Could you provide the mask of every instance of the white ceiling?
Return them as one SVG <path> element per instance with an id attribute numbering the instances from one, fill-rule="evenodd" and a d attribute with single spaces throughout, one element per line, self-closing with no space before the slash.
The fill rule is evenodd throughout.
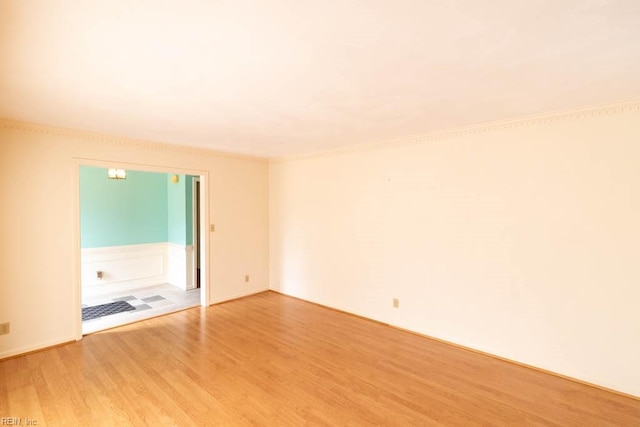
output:
<path id="1" fill-rule="evenodd" d="M 640 98 L 640 0 L 331 0 L 1 0 L 0 5 L 0 117 L 109 134 L 270 157 L 277 157 L 412 137 L 447 128 L 617 101 Z"/>

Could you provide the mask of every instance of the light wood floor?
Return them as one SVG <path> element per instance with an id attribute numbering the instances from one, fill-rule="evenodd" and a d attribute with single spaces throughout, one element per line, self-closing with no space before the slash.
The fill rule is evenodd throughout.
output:
<path id="1" fill-rule="evenodd" d="M 352 425 L 513 425 L 640 426 L 640 401 L 593 388 L 284 296 L 269 292 L 212 307 L 195 308 L 84 337 L 83 341 L 0 362 L 0 417 L 28 417 L 39 421 L 39 425 Z"/>

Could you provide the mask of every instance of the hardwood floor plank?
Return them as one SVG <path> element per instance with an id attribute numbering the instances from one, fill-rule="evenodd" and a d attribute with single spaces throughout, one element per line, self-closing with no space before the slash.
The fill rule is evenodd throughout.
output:
<path id="1" fill-rule="evenodd" d="M 20 416 L 38 420 L 40 425 L 257 425 L 436 425 L 629 426 L 640 425 L 640 401 L 437 341 L 281 295 L 269 292 L 206 308 L 199 307 L 88 336 L 81 341 L 0 362 L 0 416 Z"/>

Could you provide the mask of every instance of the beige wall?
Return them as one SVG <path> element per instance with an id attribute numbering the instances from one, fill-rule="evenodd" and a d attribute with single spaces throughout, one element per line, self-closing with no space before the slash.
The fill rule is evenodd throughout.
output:
<path id="1" fill-rule="evenodd" d="M 76 275 L 78 226 L 77 220 L 78 164 L 87 161 L 80 158 L 124 164 L 137 164 L 142 169 L 157 167 L 167 171 L 199 171 L 209 176 L 209 221 L 216 225 L 216 232 L 211 234 L 209 255 L 211 303 L 268 289 L 268 166 L 267 161 L 219 155 L 210 152 L 109 138 L 34 126 L 23 126 L 8 122 L 0 122 L 0 228 L 0 322 L 11 322 L 11 335 L 0 336 L 0 357 L 15 354 L 74 339 L 80 307 L 76 302 L 78 279 Z M 249 283 L 243 282 L 246 273 L 252 278 Z"/>
<path id="2" fill-rule="evenodd" d="M 271 289 L 611 388 L 640 396 L 640 107 L 633 105 L 469 131 L 421 141 L 274 162 L 270 163 L 270 263 Z M 399 298 L 400 308 L 392 309 L 392 298 Z"/>
<path id="3" fill-rule="evenodd" d="M 640 396 L 640 309 L 640 268 L 637 255 L 640 238 L 640 110 L 638 106 L 585 113 L 466 132 L 422 141 L 270 163 L 253 159 L 229 157 L 194 150 L 84 135 L 32 126 L 23 129 L 10 122 L 0 122 L 0 322 L 11 321 L 12 334 L 0 337 L 0 357 L 75 339 L 78 310 L 76 305 L 77 173 L 78 158 L 153 166 L 169 170 L 197 170 L 209 175 L 210 222 L 216 224 L 216 232 L 210 235 L 211 301 L 215 302 L 267 289 L 269 268 L 272 289 Z M 400 298 L 400 308 L 392 309 L 391 298 Z M 251 282 L 244 284 L 244 274 L 251 274 Z"/>

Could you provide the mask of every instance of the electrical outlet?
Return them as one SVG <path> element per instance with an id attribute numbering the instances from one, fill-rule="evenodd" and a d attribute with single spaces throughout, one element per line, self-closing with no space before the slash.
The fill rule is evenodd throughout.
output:
<path id="1" fill-rule="evenodd" d="M 0 324 L 0 335 L 10 334 L 10 323 L 8 322 L 6 323 Z"/>
<path id="2" fill-rule="evenodd" d="M 249 280 L 249 275 L 245 275 L 245 282 L 249 282 L 250 278 Z"/>
<path id="3" fill-rule="evenodd" d="M 215 232 L 215 226 L 214 224 L 210 224 L 210 232 Z"/>
<path id="4" fill-rule="evenodd" d="M 393 298 L 393 307 L 395 308 L 399 308 L 399 299 L 395 298 Z"/>

